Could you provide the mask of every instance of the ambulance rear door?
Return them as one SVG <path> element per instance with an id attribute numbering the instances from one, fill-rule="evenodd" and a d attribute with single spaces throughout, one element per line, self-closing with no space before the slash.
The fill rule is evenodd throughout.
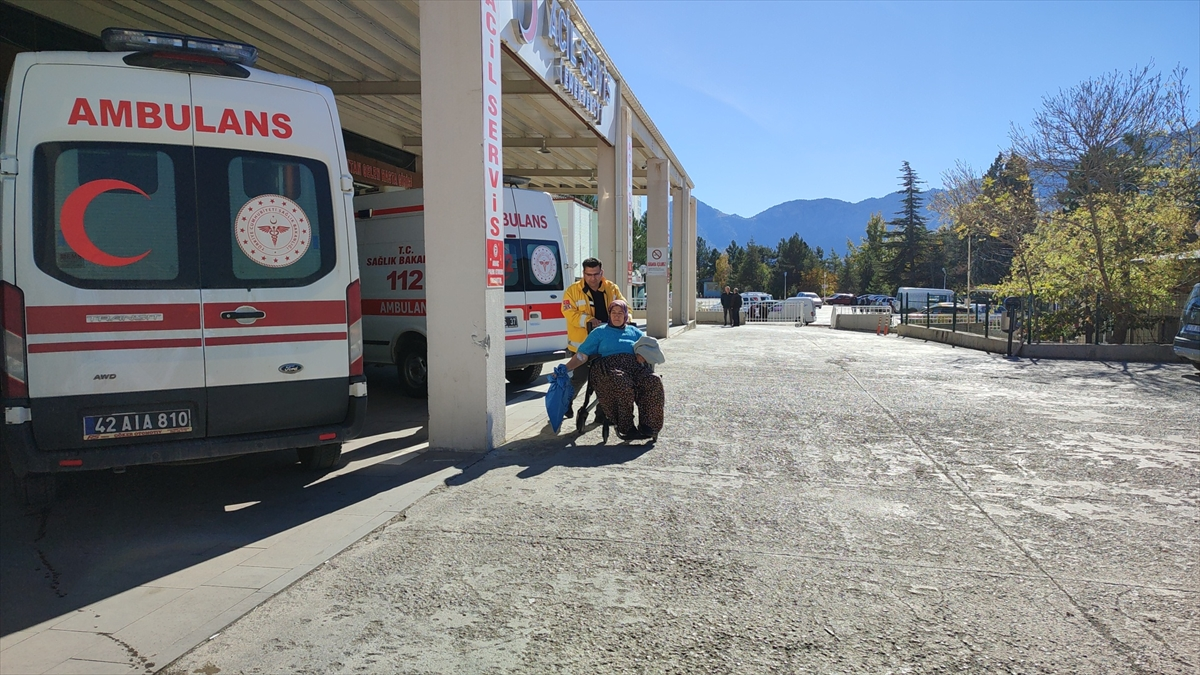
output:
<path id="1" fill-rule="evenodd" d="M 77 55 L 54 53 L 17 55 L 11 96 L 20 101 L 16 155 L 21 171 L 15 206 L 14 286 L 24 295 L 27 335 L 27 382 L 35 442 L 41 450 L 64 450 L 204 436 L 206 403 L 190 128 L 180 123 L 176 130 L 163 123 L 165 113 L 179 123 L 189 104 L 188 75 L 123 67 L 114 55 Z M 140 107 L 139 91 L 155 103 Z"/>
<path id="2" fill-rule="evenodd" d="M 266 83 L 232 82 L 223 78 L 192 75 L 192 96 L 196 118 L 196 163 L 201 269 L 201 290 L 209 437 L 341 423 L 348 411 L 347 298 L 353 267 L 340 179 L 343 161 L 335 141 L 340 130 L 332 103 L 316 92 Z"/>
<path id="3" fill-rule="evenodd" d="M 563 350 L 566 346 L 566 322 L 562 314 L 562 305 L 565 288 L 564 275 L 564 254 L 561 233 L 551 199 L 548 194 L 528 190 L 510 189 L 506 193 L 506 215 L 519 226 L 519 266 L 524 294 L 522 309 L 525 319 L 525 353 L 532 354 Z"/>

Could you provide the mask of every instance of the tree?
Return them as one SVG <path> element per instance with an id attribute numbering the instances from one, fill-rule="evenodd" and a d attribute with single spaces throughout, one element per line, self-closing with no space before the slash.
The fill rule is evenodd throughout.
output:
<path id="1" fill-rule="evenodd" d="M 730 273 L 731 269 L 728 253 L 720 253 L 714 264 L 714 268 L 713 281 L 723 290 L 726 285 L 730 285 Z"/>
<path id="2" fill-rule="evenodd" d="M 771 250 L 756 244 L 752 238 L 748 243 L 742 255 L 734 267 L 733 278 L 733 285 L 744 291 L 766 291 L 770 277 L 770 271 L 769 258 Z"/>
<path id="3" fill-rule="evenodd" d="M 775 264 L 772 270 L 771 288 L 780 288 L 783 292 L 783 298 L 792 296 L 790 289 L 795 288 L 800 283 L 803 272 L 817 264 L 815 254 L 798 234 L 794 233 L 788 239 L 780 240 L 775 253 Z"/>
<path id="4" fill-rule="evenodd" d="M 890 262 L 889 249 L 885 246 L 884 239 L 886 231 L 886 224 L 881 214 L 877 213 L 871 216 L 866 226 L 866 235 L 857 246 L 852 242 L 847 241 L 847 256 L 849 274 L 845 284 L 849 291 L 859 294 L 868 293 L 886 294 L 894 292 L 894 288 L 889 289 L 887 276 Z"/>
<path id="5" fill-rule="evenodd" d="M 928 257 L 926 247 L 928 236 L 925 219 L 921 212 L 923 200 L 919 186 L 921 182 L 907 161 L 902 161 L 901 188 L 898 193 L 904 195 L 902 210 L 896 214 L 896 218 L 888 222 L 889 230 L 884 237 L 885 245 L 892 254 L 887 276 L 890 287 L 909 286 L 923 286 L 932 279 L 926 267 Z"/>
<path id="6" fill-rule="evenodd" d="M 633 264 L 635 269 L 642 265 L 646 265 L 647 251 L 647 219 L 648 213 L 644 212 L 638 219 L 633 222 Z"/>
<path id="7" fill-rule="evenodd" d="M 1053 190 L 1059 209 L 1041 221 L 1028 245 L 1039 266 L 1030 273 L 1030 285 L 1048 300 L 1099 294 L 1101 306 L 1112 317 L 1115 342 L 1125 342 L 1128 330 L 1136 326 L 1139 310 L 1167 292 L 1163 285 L 1173 264 L 1160 256 L 1180 251 L 1195 215 L 1197 197 L 1179 185 L 1196 186 L 1194 153 L 1183 165 L 1172 161 L 1172 149 L 1180 146 L 1172 131 L 1191 129 L 1182 75 L 1172 92 L 1148 66 L 1125 73 L 1113 72 L 1044 98 L 1028 132 L 1015 126 L 1011 134 L 1015 149 L 1029 160 L 1032 170 Z M 1180 111 L 1175 111 L 1177 101 L 1185 102 Z"/>
<path id="8" fill-rule="evenodd" d="M 716 264 L 721 255 L 719 250 L 709 245 L 703 237 L 697 236 L 696 254 L 697 286 L 696 291 L 698 296 L 703 294 L 705 281 L 716 281 Z"/>

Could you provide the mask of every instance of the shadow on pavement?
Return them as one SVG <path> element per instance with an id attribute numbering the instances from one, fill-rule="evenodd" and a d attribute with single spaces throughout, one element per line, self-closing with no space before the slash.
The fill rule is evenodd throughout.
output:
<path id="1" fill-rule="evenodd" d="M 345 452 L 332 473 L 304 471 L 297 462 L 295 450 L 264 453 L 205 463 L 129 467 L 124 473 L 96 472 L 61 474 L 58 500 L 41 512 L 27 515 L 17 498 L 4 460 L 5 480 L 0 481 L 0 635 L 6 635 L 70 613 L 88 605 L 286 531 L 455 465 L 474 461 L 480 455 L 430 451 L 407 456 L 404 452 L 425 442 L 427 435 L 425 402 L 399 398 L 384 377 L 392 374 L 378 369 L 370 384 L 372 391 L 366 434 L 385 434 L 381 439 Z M 379 460 L 390 453 L 404 456 Z"/>
<path id="2" fill-rule="evenodd" d="M 555 467 L 570 468 L 591 468 L 622 464 L 635 460 L 655 447 L 650 441 L 622 442 L 613 434 L 607 443 L 601 442 L 598 435 L 591 433 L 599 428 L 595 423 L 585 428 L 585 434 L 577 436 L 574 432 L 574 424 L 568 419 L 563 425 L 570 425 L 565 432 L 556 435 L 547 423 L 538 437 L 507 444 L 486 455 L 477 462 L 465 467 L 461 473 L 444 481 L 449 487 L 463 485 L 483 476 L 489 471 L 510 467 L 524 467 L 516 476 L 523 479 L 536 477 Z"/>

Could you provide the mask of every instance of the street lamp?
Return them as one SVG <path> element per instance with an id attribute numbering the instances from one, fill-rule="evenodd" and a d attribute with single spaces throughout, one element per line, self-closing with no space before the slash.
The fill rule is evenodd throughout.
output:
<path id="1" fill-rule="evenodd" d="M 943 275 L 943 289 L 947 288 L 946 284 L 946 280 L 947 276 L 946 268 L 942 267 Z"/>
<path id="2" fill-rule="evenodd" d="M 783 295 L 782 297 L 786 299 L 788 297 L 786 293 L 787 293 L 787 286 L 786 281 L 787 277 L 787 273 L 786 269 L 783 273 Z"/>

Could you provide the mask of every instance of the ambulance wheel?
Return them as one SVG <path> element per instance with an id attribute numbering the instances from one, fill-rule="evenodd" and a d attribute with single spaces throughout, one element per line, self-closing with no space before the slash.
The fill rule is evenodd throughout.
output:
<path id="1" fill-rule="evenodd" d="M 507 381 L 515 385 L 522 386 L 532 383 L 535 379 L 541 375 L 542 369 L 542 364 L 535 364 L 525 368 L 506 371 L 506 377 Z"/>
<path id="2" fill-rule="evenodd" d="M 416 398 L 425 398 L 427 394 L 428 377 L 426 343 L 423 339 L 410 339 L 399 347 L 396 361 L 397 365 L 400 387 L 404 395 Z"/>
<path id="3" fill-rule="evenodd" d="M 20 477 L 13 477 L 18 497 L 22 501 L 27 513 L 34 513 L 50 505 L 55 500 L 57 489 L 57 475 L 50 473 L 30 473 Z"/>
<path id="4" fill-rule="evenodd" d="M 341 444 L 329 444 L 312 447 L 298 448 L 297 453 L 300 462 L 305 470 L 327 470 L 333 467 L 340 457 L 342 447 Z"/>

